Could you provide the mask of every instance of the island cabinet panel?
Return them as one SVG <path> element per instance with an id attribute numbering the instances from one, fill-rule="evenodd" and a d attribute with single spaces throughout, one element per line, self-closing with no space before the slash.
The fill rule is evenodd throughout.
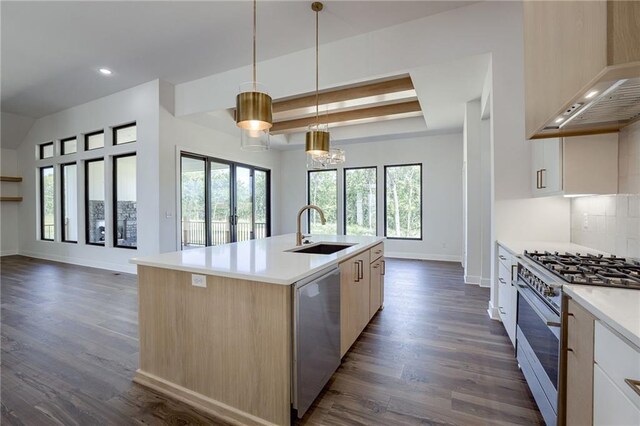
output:
<path id="1" fill-rule="evenodd" d="M 369 250 L 345 261 L 340 264 L 341 283 L 341 357 L 345 354 L 366 326 L 370 318 L 369 314 L 370 294 L 370 257 Z"/>
<path id="2" fill-rule="evenodd" d="M 290 286 L 269 284 L 207 275 L 205 288 L 192 286 L 190 273 L 138 265 L 140 344 L 140 366 L 135 381 L 222 417 L 243 424 L 271 424 L 286 425 L 290 424 L 291 364 L 292 331 L 291 326 L 292 297 Z"/>
<path id="3" fill-rule="evenodd" d="M 593 421 L 593 383 L 594 361 L 594 330 L 595 318 L 586 310 L 572 299 L 569 299 L 567 305 L 567 315 L 566 374 L 566 425 L 571 426 L 591 425 Z"/>
<path id="4" fill-rule="evenodd" d="M 371 319 L 381 307 L 383 302 L 383 294 L 384 270 L 385 266 L 383 258 L 379 258 L 370 264 L 370 284 L 369 315 L 369 319 Z"/>

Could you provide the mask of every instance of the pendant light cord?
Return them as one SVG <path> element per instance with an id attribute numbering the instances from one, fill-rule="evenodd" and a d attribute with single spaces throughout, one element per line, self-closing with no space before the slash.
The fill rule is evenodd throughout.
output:
<path id="1" fill-rule="evenodd" d="M 253 3 L 253 91 L 257 91 L 257 87 L 256 62 L 257 58 L 256 51 L 256 43 L 257 21 L 257 0 L 254 0 Z"/>
<path id="2" fill-rule="evenodd" d="M 318 29 L 319 25 L 319 11 L 316 11 L 316 52 L 316 111 L 316 130 L 318 129 L 319 123 L 319 46 L 319 38 L 318 33 L 319 33 Z"/>

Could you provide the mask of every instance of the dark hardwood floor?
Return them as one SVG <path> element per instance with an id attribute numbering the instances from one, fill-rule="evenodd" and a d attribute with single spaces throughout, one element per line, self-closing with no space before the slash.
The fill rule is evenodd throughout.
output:
<path id="1" fill-rule="evenodd" d="M 461 267 L 451 263 L 398 260 L 388 259 L 387 265 L 385 309 L 379 312 L 344 359 L 343 363 L 301 424 L 315 425 L 514 424 L 543 424 L 515 360 L 512 348 L 501 324 L 486 317 L 488 290 L 463 284 Z M 1 363 L 1 421 L 3 425 L 184 424 L 221 424 L 225 423 L 132 383 L 131 379 L 138 363 L 136 276 L 15 256 L 1 257 Z"/>

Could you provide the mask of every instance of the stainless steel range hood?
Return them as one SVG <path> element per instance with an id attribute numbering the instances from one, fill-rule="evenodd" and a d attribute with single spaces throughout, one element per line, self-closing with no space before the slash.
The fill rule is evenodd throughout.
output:
<path id="1" fill-rule="evenodd" d="M 586 91 L 583 97 L 569 107 L 562 113 L 545 126 L 544 132 L 567 134 L 578 134 L 588 131 L 598 132 L 615 131 L 640 119 L 640 77 L 601 82 Z"/>

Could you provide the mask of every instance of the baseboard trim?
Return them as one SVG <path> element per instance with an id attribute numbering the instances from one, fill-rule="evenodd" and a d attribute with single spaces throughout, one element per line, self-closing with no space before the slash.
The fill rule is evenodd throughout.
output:
<path id="1" fill-rule="evenodd" d="M 421 260 L 443 261 L 450 262 L 461 262 L 463 257 L 456 255 L 429 254 L 420 253 L 402 252 L 395 252 L 385 251 L 384 255 L 388 258 L 408 259 Z"/>
<path id="2" fill-rule="evenodd" d="M 481 279 L 481 277 L 479 276 L 474 276 L 464 274 L 464 280 L 465 284 L 476 285 L 480 285 Z"/>
<path id="3" fill-rule="evenodd" d="M 3 250 L 5 251 L 0 251 L 0 257 L 18 255 L 20 251 L 16 250 Z"/>
<path id="4" fill-rule="evenodd" d="M 20 250 L 17 254 L 19 255 L 58 262 L 63 263 L 112 271 L 136 274 L 137 272 L 135 265 L 126 264 L 124 265 L 116 263 L 100 261 L 66 257 L 34 252 Z"/>
<path id="5" fill-rule="evenodd" d="M 490 318 L 490 319 L 494 320 L 501 321 L 498 309 L 496 306 L 495 308 L 490 300 L 489 302 L 487 311 Z"/>
<path id="6" fill-rule="evenodd" d="M 164 395 L 182 402 L 200 410 L 234 424 L 239 425 L 273 426 L 274 424 L 221 402 L 208 397 L 199 393 L 138 369 L 133 379 L 135 383 L 149 388 Z"/>
<path id="7" fill-rule="evenodd" d="M 482 278 L 480 281 L 480 287 L 486 288 L 490 288 L 491 286 L 491 279 L 489 278 Z"/>

